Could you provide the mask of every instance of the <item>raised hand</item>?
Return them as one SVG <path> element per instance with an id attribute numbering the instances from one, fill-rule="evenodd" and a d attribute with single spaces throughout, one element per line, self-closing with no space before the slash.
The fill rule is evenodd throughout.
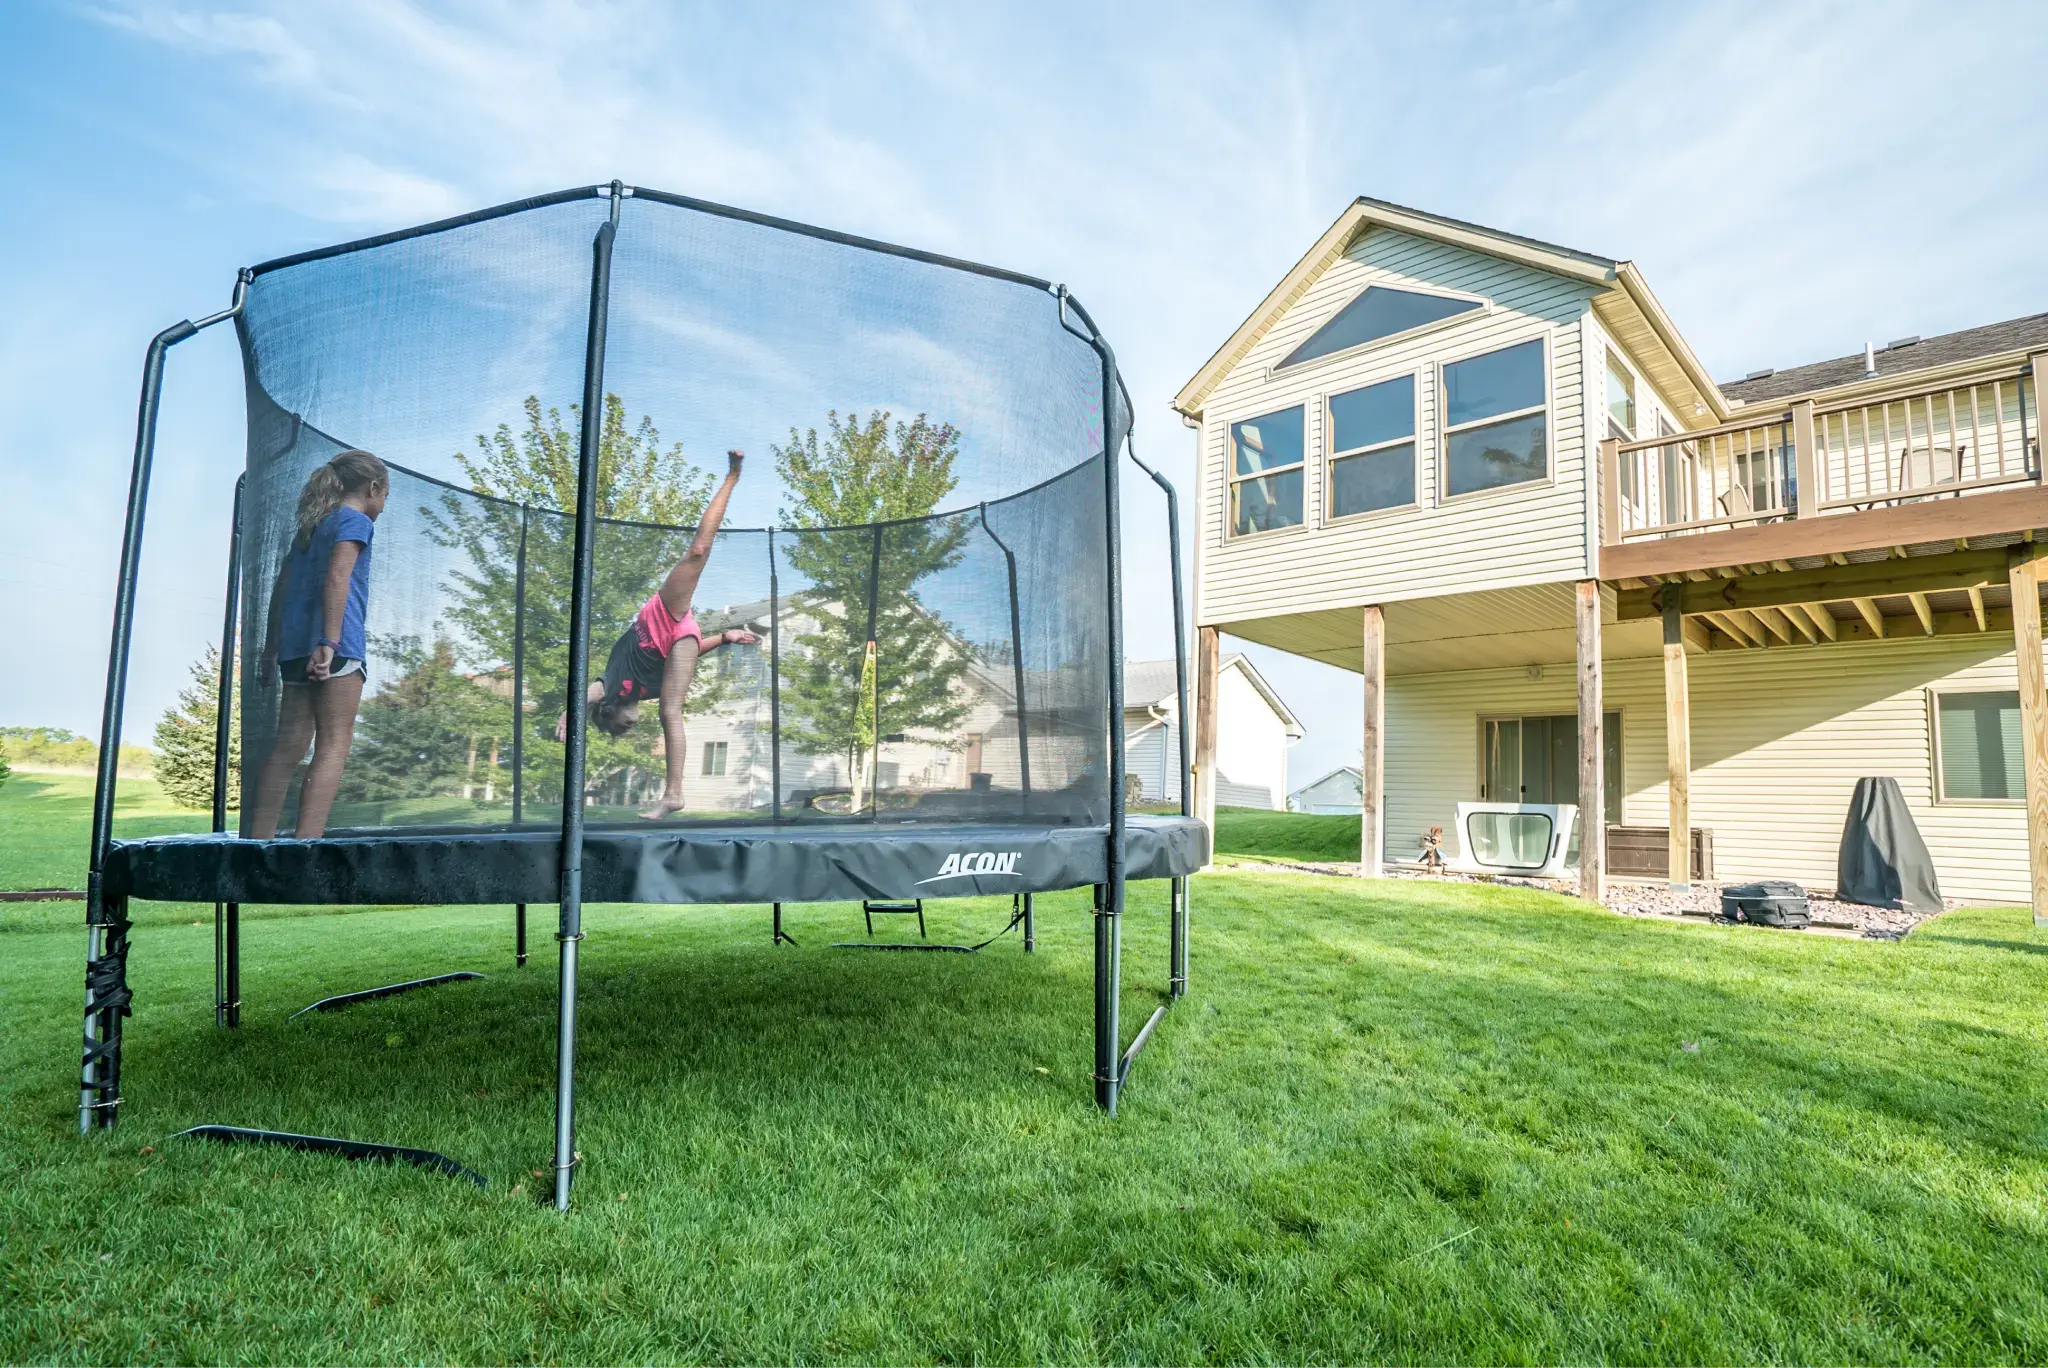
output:
<path id="1" fill-rule="evenodd" d="M 745 456 L 744 452 L 738 449 L 729 449 L 728 454 L 729 461 L 728 472 L 728 478 L 737 478 L 741 473 Z"/>

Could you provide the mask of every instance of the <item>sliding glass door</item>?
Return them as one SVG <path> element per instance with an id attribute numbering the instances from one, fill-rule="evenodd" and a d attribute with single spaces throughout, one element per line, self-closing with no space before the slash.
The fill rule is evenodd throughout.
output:
<path id="1" fill-rule="evenodd" d="M 1579 804 L 1577 719 L 1575 714 L 1495 717 L 1482 718 L 1482 801 L 1554 804 Z M 1604 715 L 1604 821 L 1610 825 L 1620 823 L 1622 789 L 1621 714 L 1611 710 Z"/>

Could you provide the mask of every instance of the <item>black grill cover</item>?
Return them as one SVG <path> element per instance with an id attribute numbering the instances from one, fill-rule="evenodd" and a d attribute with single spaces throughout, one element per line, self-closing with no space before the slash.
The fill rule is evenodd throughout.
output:
<path id="1" fill-rule="evenodd" d="M 1940 913 L 1945 907 L 1931 856 L 1911 815 L 1897 781 L 1889 777 L 1866 777 L 1857 781 L 1841 841 L 1838 858 L 1837 895 L 1842 900 L 1889 908 Z"/>

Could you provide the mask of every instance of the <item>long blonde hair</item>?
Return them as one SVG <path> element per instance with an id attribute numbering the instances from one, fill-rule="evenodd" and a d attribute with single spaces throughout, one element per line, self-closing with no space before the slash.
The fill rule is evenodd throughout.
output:
<path id="1" fill-rule="evenodd" d="M 382 460 L 365 450 L 349 449 L 338 453 L 309 477 L 299 498 L 296 516 L 297 529 L 296 544 L 301 547 L 308 545 L 319 524 L 341 504 L 347 495 L 388 483 L 388 469 Z"/>

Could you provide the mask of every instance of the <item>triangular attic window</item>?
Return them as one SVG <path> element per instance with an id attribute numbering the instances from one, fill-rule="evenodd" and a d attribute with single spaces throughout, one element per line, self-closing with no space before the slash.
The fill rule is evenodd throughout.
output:
<path id="1" fill-rule="evenodd" d="M 1479 301 L 1373 286 L 1361 293 L 1278 364 L 1282 367 L 1294 365 L 1485 307 Z"/>

